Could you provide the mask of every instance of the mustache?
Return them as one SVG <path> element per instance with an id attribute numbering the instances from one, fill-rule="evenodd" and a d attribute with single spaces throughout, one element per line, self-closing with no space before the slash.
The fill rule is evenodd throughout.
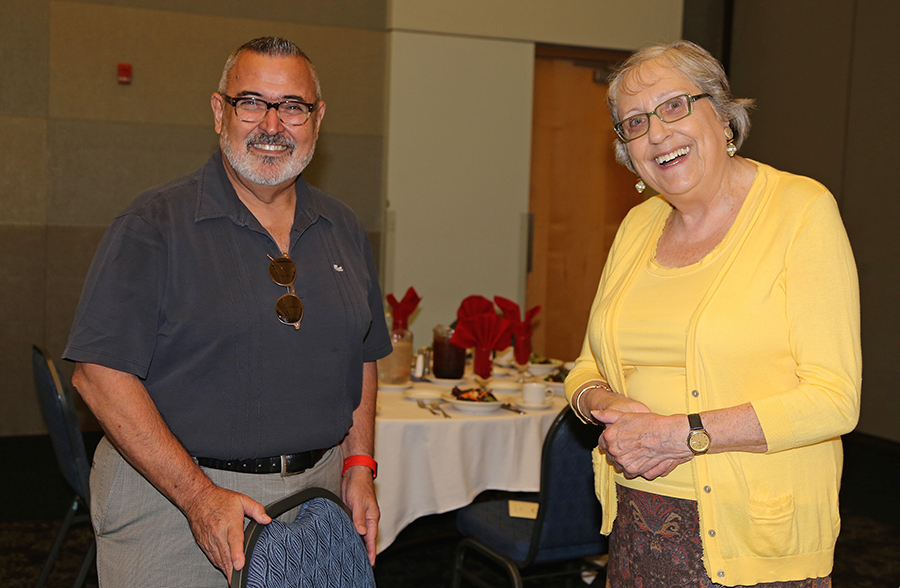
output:
<path id="1" fill-rule="evenodd" d="M 270 135 L 262 132 L 248 137 L 245 142 L 248 150 L 248 152 L 252 144 L 260 144 L 284 146 L 288 148 L 292 152 L 296 147 L 296 143 L 283 133 L 278 133 L 274 135 Z"/>

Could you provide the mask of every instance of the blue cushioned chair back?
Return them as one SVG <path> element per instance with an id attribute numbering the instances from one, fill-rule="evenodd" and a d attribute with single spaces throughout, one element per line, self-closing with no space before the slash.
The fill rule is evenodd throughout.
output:
<path id="1" fill-rule="evenodd" d="M 53 362 L 43 348 L 34 344 L 32 358 L 35 384 L 41 410 L 49 432 L 59 467 L 66 480 L 80 497 L 89 505 L 89 477 L 90 469 L 82 435 L 71 396 L 63 384 Z"/>
<path id="2" fill-rule="evenodd" d="M 233 581 L 245 574 L 234 576 L 232 585 L 252 588 L 308 587 L 313 588 L 375 588 L 375 581 L 364 543 L 339 499 L 330 492 L 317 488 L 304 491 L 267 507 L 267 512 L 274 517 L 296 506 L 295 496 L 304 498 L 298 516 L 290 523 L 274 520 L 269 525 L 247 526 L 247 560 L 245 579 L 238 583 Z"/>
<path id="3" fill-rule="evenodd" d="M 542 455 L 541 490 L 540 503 L 535 531 L 539 536 L 538 541 L 533 541 L 529 561 L 539 562 L 555 558 L 554 554 L 575 545 L 587 546 L 590 554 L 590 546 L 595 545 L 597 550 L 592 553 L 603 553 L 606 549 L 606 538 L 598 533 L 601 525 L 601 507 L 595 495 L 591 451 L 597 444 L 601 428 L 581 423 L 567 406 L 555 420 L 546 437 Z"/>

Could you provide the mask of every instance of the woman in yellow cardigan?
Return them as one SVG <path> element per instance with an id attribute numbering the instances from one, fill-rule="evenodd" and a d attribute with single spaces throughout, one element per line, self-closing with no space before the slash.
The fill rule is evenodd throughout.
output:
<path id="1" fill-rule="evenodd" d="M 858 287 L 854 258 L 833 197 L 822 184 L 735 155 L 748 132 L 751 101 L 733 99 L 721 64 L 699 46 L 683 41 L 646 48 L 633 55 L 611 79 L 608 101 L 618 136 L 618 159 L 639 175 L 638 191 L 649 185 L 660 193 L 631 210 L 618 231 L 597 292 L 583 349 L 565 384 L 571 406 L 584 421 L 605 425 L 594 458 L 597 495 L 604 508 L 603 533 L 610 534 L 609 587 L 730 586 L 829 587 L 834 545 L 839 531 L 838 495 L 842 465 L 841 435 L 854 429 L 858 418 L 861 372 Z"/>

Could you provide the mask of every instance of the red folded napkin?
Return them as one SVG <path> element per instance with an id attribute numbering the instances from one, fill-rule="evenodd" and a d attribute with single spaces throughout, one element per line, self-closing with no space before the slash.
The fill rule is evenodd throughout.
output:
<path id="1" fill-rule="evenodd" d="M 495 349 L 504 349 L 508 344 L 510 335 L 509 326 L 509 321 L 495 313 L 491 303 L 491 311 L 468 316 L 459 319 L 454 333 L 451 339 L 451 343 L 464 348 L 475 347 L 475 354 L 473 366 L 475 374 L 482 378 L 487 379 L 491 378 L 492 368 L 491 351 Z"/>
<path id="2" fill-rule="evenodd" d="M 386 299 L 392 309 L 393 326 L 393 330 L 404 329 L 408 329 L 408 318 L 415 310 L 421 299 L 418 295 L 413 287 L 410 287 L 402 300 L 398 302 L 393 294 L 387 294 Z"/>
<path id="3" fill-rule="evenodd" d="M 520 320 L 520 308 L 518 304 L 513 301 L 499 296 L 495 296 L 494 300 L 506 319 L 510 321 L 510 328 L 514 341 L 514 354 L 516 363 L 523 365 L 527 364 L 530 358 L 531 350 L 531 337 L 532 333 L 531 326 L 533 320 L 541 308 L 539 305 L 525 312 L 524 320 Z"/>
<path id="4" fill-rule="evenodd" d="M 495 314 L 494 306 L 492 302 L 484 296 L 478 295 L 472 295 L 465 298 L 458 309 L 457 314 L 458 321 L 468 317 L 488 313 Z"/>

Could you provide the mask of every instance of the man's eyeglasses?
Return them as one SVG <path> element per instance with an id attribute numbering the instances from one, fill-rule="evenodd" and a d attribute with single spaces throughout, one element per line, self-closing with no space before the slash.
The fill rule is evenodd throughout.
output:
<path id="1" fill-rule="evenodd" d="M 649 132 L 650 124 L 650 115 L 655 115 L 662 121 L 666 123 L 672 123 L 682 119 L 692 114 L 692 104 L 697 100 L 710 97 L 708 92 L 696 95 L 684 94 L 671 98 L 660 104 L 651 112 L 633 115 L 615 124 L 614 129 L 623 142 L 627 143 L 645 135 Z"/>
<path id="2" fill-rule="evenodd" d="M 303 305 L 301 299 L 295 294 L 294 283 L 296 276 L 296 269 L 295 262 L 285 253 L 275 259 L 267 253 L 271 261 L 269 268 L 269 275 L 275 283 L 288 289 L 288 293 L 282 296 L 277 300 L 275 309 L 278 320 L 284 324 L 294 326 L 295 330 L 299 330 L 303 315 Z"/>
<path id="3" fill-rule="evenodd" d="M 248 96 L 236 98 L 220 94 L 234 109 L 237 117 L 243 122 L 254 123 L 264 119 L 269 109 L 274 108 L 282 123 L 294 126 L 301 126 L 307 122 L 311 114 L 316 108 L 316 104 L 307 103 L 295 100 L 288 100 L 272 103 L 263 100 L 258 97 Z"/>

